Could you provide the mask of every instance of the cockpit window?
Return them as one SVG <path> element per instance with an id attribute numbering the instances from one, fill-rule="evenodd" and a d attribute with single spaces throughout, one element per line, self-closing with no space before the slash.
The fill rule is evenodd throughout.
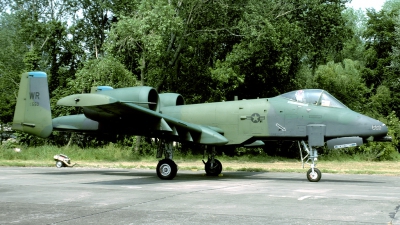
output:
<path id="1" fill-rule="evenodd" d="M 309 89 L 305 90 L 299 90 L 286 93 L 281 95 L 282 97 L 290 99 L 290 100 L 302 103 L 309 104 L 314 104 L 314 105 L 318 104 L 321 94 L 323 91 L 324 90 L 312 89 Z"/>
<path id="2" fill-rule="evenodd" d="M 317 89 L 307 89 L 305 90 L 299 90 L 290 92 L 280 95 L 280 96 L 288 99 L 292 101 L 306 104 L 310 104 L 322 106 L 326 107 L 345 108 L 347 107 L 327 92 L 323 90 Z"/>
<path id="3" fill-rule="evenodd" d="M 320 105 L 322 106 L 329 107 L 342 108 L 346 108 L 346 106 L 334 97 L 328 93 L 329 92 L 324 91 L 321 96 Z"/>

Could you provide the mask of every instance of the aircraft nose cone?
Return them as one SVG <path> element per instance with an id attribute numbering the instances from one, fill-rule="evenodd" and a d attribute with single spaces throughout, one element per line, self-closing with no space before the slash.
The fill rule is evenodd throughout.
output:
<path id="1" fill-rule="evenodd" d="M 382 130 L 385 134 L 385 136 L 388 132 L 388 128 L 385 124 L 381 123 L 383 124 L 383 129 Z"/>
<path id="2" fill-rule="evenodd" d="M 371 119 L 370 126 L 371 131 L 373 136 L 377 137 L 378 136 L 383 136 L 387 135 L 388 131 L 388 127 L 382 122 L 374 119 Z"/>

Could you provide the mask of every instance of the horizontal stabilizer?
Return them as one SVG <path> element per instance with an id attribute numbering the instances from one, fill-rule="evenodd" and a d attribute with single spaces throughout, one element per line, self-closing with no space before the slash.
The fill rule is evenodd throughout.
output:
<path id="1" fill-rule="evenodd" d="M 94 131 L 98 130 L 99 126 L 99 123 L 90 119 L 86 118 L 83 114 L 79 114 L 77 115 L 73 115 L 58 117 L 54 119 L 53 120 L 53 128 L 54 130 L 65 131 Z"/>
<path id="2" fill-rule="evenodd" d="M 71 106 L 82 107 L 89 106 L 104 105 L 117 102 L 117 100 L 111 97 L 105 95 L 97 94 L 75 94 L 63 98 L 59 100 L 58 99 L 57 105 L 67 106 Z"/>

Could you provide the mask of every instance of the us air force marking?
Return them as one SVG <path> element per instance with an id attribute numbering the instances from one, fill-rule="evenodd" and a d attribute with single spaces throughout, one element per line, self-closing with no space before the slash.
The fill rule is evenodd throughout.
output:
<path id="1" fill-rule="evenodd" d="M 265 120 L 265 116 L 259 116 L 261 115 L 257 113 L 253 113 L 251 116 L 247 116 L 246 120 L 247 119 L 248 119 L 252 121 L 254 123 L 258 123 L 264 120 Z"/>

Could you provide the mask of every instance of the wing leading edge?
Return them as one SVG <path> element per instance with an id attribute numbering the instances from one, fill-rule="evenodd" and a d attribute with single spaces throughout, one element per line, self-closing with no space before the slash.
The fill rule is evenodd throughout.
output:
<path id="1" fill-rule="evenodd" d="M 144 107 L 139 105 L 143 103 L 137 102 L 122 101 L 112 97 L 100 94 L 75 94 L 63 98 L 58 101 L 56 105 L 81 107 L 84 109 L 85 117 L 98 122 L 117 120 L 130 122 L 135 121 L 139 123 L 145 123 L 146 127 L 150 127 L 154 132 L 158 132 L 164 135 L 171 136 L 180 140 L 181 141 L 192 142 L 209 145 L 225 145 L 229 140 L 223 136 L 223 131 L 219 128 L 189 123 Z M 76 121 L 69 123 L 75 123 L 75 125 L 65 124 L 63 122 L 66 117 L 60 117 L 57 121 L 57 117 L 53 123 L 55 129 L 74 130 L 79 130 Z M 86 119 L 81 116 L 76 119 L 80 121 L 84 121 Z M 98 129 L 95 125 L 91 124 L 91 130 Z M 147 101 L 142 104 L 149 104 Z"/>

